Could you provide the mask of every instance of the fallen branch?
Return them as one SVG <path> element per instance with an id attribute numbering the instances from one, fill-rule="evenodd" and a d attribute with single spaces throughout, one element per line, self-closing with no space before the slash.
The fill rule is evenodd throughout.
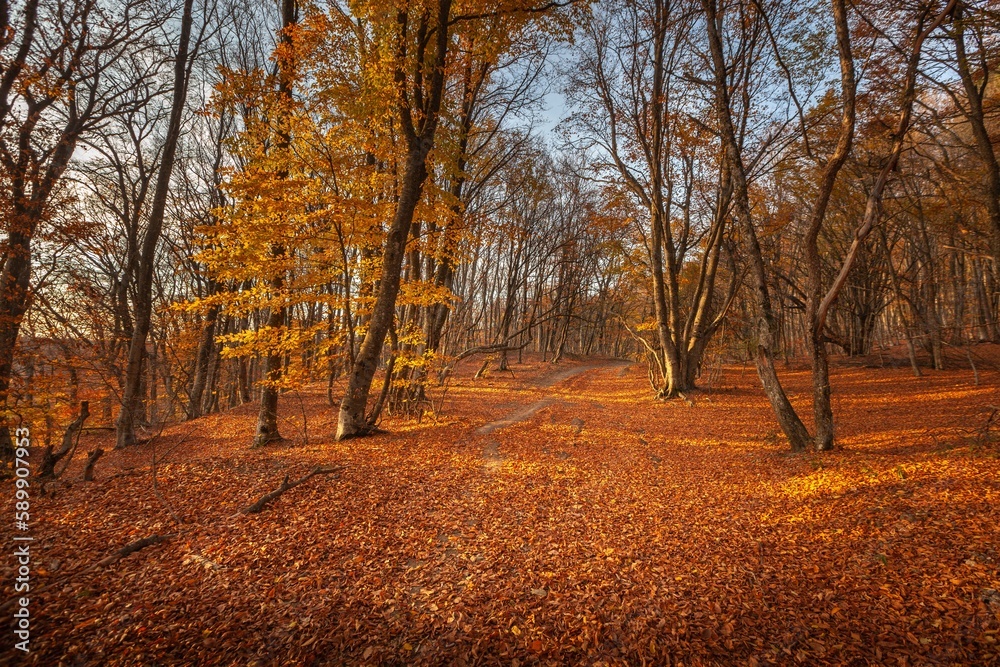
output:
<path id="1" fill-rule="evenodd" d="M 36 595 L 55 587 L 64 585 L 70 578 L 82 576 L 100 568 L 106 567 L 113 564 L 134 553 L 147 547 L 167 541 L 176 536 L 175 534 L 154 535 L 136 540 L 117 550 L 108 556 L 78 572 L 72 573 L 38 588 L 32 587 L 32 593 Z M 0 613 L 4 613 L 15 605 L 20 596 L 15 596 L 0 604 Z"/>
<path id="2" fill-rule="evenodd" d="M 231 517 L 232 518 L 241 515 L 260 513 L 267 505 L 287 491 L 307 481 L 314 476 L 331 474 L 342 470 L 345 466 L 339 465 L 331 467 L 324 467 L 318 466 L 304 476 L 295 481 L 289 482 L 289 476 L 286 474 L 280 486 L 276 489 L 264 495 L 255 502 Z"/>
<path id="3" fill-rule="evenodd" d="M 480 346 L 468 349 L 456 355 L 452 362 L 451 366 L 453 366 L 458 362 L 473 355 L 486 353 L 489 354 L 517 351 L 522 350 L 533 341 L 529 340 L 521 345 L 510 345 L 507 343 L 503 343 L 491 345 Z"/>
<path id="4" fill-rule="evenodd" d="M 154 535 L 136 540 L 119 549 L 81 573 L 85 573 L 97 568 L 104 567 L 111 565 L 132 554 L 147 547 L 164 542 L 176 536 L 176 534 L 169 534 L 165 535 Z"/>
<path id="5" fill-rule="evenodd" d="M 997 406 L 991 405 L 989 407 L 991 411 L 989 416 L 984 426 L 980 429 L 976 436 L 976 441 L 978 446 L 982 446 L 988 444 L 990 441 L 990 432 L 1000 410 Z"/>
<path id="6" fill-rule="evenodd" d="M 98 459 L 105 453 L 104 450 L 98 447 L 94 451 L 89 452 L 83 477 L 84 481 L 93 481 L 93 469 Z"/>

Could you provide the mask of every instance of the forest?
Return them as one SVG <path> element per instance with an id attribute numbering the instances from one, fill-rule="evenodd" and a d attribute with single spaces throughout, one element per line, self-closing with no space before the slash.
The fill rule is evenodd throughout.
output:
<path id="1" fill-rule="evenodd" d="M 1 665 L 1000 665 L 1000 4 L 995 0 L 276 0 L 0 0 L 0 485 L 4 490 Z"/>

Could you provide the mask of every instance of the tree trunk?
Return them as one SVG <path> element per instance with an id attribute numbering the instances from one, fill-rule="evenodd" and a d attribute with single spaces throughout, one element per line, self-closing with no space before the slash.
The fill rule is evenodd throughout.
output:
<path id="1" fill-rule="evenodd" d="M 983 101 L 986 93 L 989 72 L 981 72 L 979 78 L 983 85 L 978 85 L 969 65 L 965 42 L 965 21 L 961 4 L 955 9 L 953 38 L 956 46 L 956 65 L 966 93 L 967 108 L 962 110 L 972 129 L 977 151 L 986 171 L 984 191 L 989 221 L 990 245 L 994 260 L 994 270 L 1000 272 L 1000 167 L 986 123 Z"/>
<path id="2" fill-rule="evenodd" d="M 856 82 L 847 11 L 844 0 L 833 0 L 832 5 L 836 29 L 841 77 L 842 112 L 838 142 L 826 164 L 821 178 L 819 194 L 813 207 L 804 240 L 808 283 L 806 305 L 806 342 L 812 366 L 813 394 L 815 429 L 814 443 L 817 450 L 832 450 L 834 443 L 834 432 L 828 359 L 825 338 L 825 323 L 818 318 L 823 295 L 822 264 L 818 244 L 830 198 L 838 175 L 850 154 L 855 130 L 855 104 Z"/>
<path id="3" fill-rule="evenodd" d="M 664 241 L 663 224 L 657 211 L 651 211 L 652 228 L 650 254 L 655 314 L 657 322 L 657 330 L 660 347 L 658 351 L 665 374 L 658 394 L 659 398 L 673 398 L 680 392 L 686 391 L 679 350 L 674 342 L 670 325 L 672 319 L 667 301 L 663 262 L 663 245 Z"/>
<path id="4" fill-rule="evenodd" d="M 90 414 L 88 400 L 80 403 L 80 411 L 77 417 L 67 428 L 64 434 L 60 450 L 54 453 L 51 445 L 47 446 L 43 454 L 43 460 L 40 468 L 39 477 L 46 478 L 55 476 L 55 467 L 59 461 L 74 451 L 84 424 Z"/>
<path id="5" fill-rule="evenodd" d="M 221 365 L 221 352 L 217 344 L 213 341 L 209 351 L 207 376 L 205 382 L 201 411 L 202 415 L 212 412 L 217 409 L 219 373 Z M 223 321 L 223 332 L 229 326 L 229 320 Z M 218 320 L 216 320 L 216 329 L 218 326 Z"/>
<path id="6" fill-rule="evenodd" d="M 429 77 L 420 76 L 415 84 L 419 93 L 412 102 L 408 89 L 409 75 L 406 70 L 407 63 L 405 50 L 398 47 L 395 75 L 399 95 L 398 108 L 401 129 L 407 144 L 407 156 L 395 213 L 385 241 L 378 291 L 365 337 L 348 378 L 347 388 L 339 409 L 337 440 L 359 436 L 371 431 L 366 414 L 368 396 L 386 337 L 393 322 L 396 298 L 399 290 L 402 263 L 415 210 L 420 200 L 427 173 L 426 159 L 433 146 L 444 89 L 446 61 L 450 36 L 448 28 L 451 18 L 451 0 L 439 0 L 434 35 L 436 46 L 432 71 Z M 405 12 L 400 12 L 398 28 L 403 32 L 398 44 L 405 44 L 408 18 Z M 411 110 L 412 106 L 421 102 L 420 117 L 415 120 Z M 421 19 L 419 30 L 424 32 L 428 27 L 425 14 Z M 424 65 L 418 62 L 417 68 L 420 73 Z"/>
<path id="7" fill-rule="evenodd" d="M 174 85 L 171 111 L 146 232 L 140 257 L 136 295 L 134 327 L 129 349 L 121 411 L 117 420 L 116 449 L 135 444 L 135 424 L 141 396 L 141 377 L 152 313 L 152 287 L 157 247 L 163 224 L 177 144 L 181 133 L 181 120 L 187 95 L 188 50 L 193 20 L 193 0 L 184 0 L 180 37 L 174 68 Z"/>
<path id="8" fill-rule="evenodd" d="M 214 305 L 209 310 L 204 321 L 195 360 L 195 366 L 186 414 L 188 420 L 200 417 L 203 413 L 203 398 L 209 375 L 210 367 L 215 346 L 215 336 L 216 322 L 220 310 L 220 306 Z"/>
<path id="9" fill-rule="evenodd" d="M 832 449 L 834 444 L 834 429 L 829 371 L 828 355 L 825 342 L 822 338 L 822 333 L 814 330 L 809 333 L 806 342 L 808 346 L 811 363 L 813 391 L 813 405 L 815 424 L 814 444 L 817 450 L 823 451 Z"/>
<path id="10" fill-rule="evenodd" d="M 260 447 L 282 439 L 278 429 L 277 420 L 279 390 L 278 386 L 282 373 L 282 362 L 283 358 L 281 352 L 272 352 L 265 357 L 261 389 L 261 394 L 256 431 L 252 447 Z M 282 306 L 271 306 L 266 326 L 271 331 L 279 330 L 285 325 L 286 309 Z M 280 293 L 283 287 L 283 277 L 279 274 L 271 280 L 272 295 Z M 280 256 L 281 252 L 276 252 L 275 256 Z"/>
<path id="11" fill-rule="evenodd" d="M 0 350 L 0 405 L 5 411 L 10 408 L 8 403 L 14 356 L 21 322 L 29 302 L 29 286 L 31 266 L 31 240 L 41 214 L 15 209 L 9 236 L 7 253 L 0 278 Z M 7 463 L 14 462 L 14 448 L 10 433 L 10 425 L 6 418 L 0 426 L 0 458 Z"/>
<path id="12" fill-rule="evenodd" d="M 427 176 L 426 159 L 430 146 L 419 145 L 409 153 L 397 209 L 386 241 L 378 290 L 368 329 L 348 379 L 347 390 L 341 402 L 338 421 L 337 441 L 365 434 L 369 430 L 366 414 L 368 395 L 381 354 L 383 345 L 395 314 L 395 303 L 401 279 L 401 268 L 413 215 L 421 196 L 423 184 Z"/>
<path id="13" fill-rule="evenodd" d="M 732 174 L 737 216 L 743 228 L 743 239 L 753 286 L 752 304 L 756 341 L 755 360 L 759 377 L 780 426 L 794 451 L 801 451 L 807 447 L 809 435 L 786 395 L 778 377 L 774 362 L 774 346 L 778 333 L 777 324 L 772 308 L 766 278 L 766 272 L 761 250 L 752 219 L 745 170 L 731 114 L 724 50 L 718 28 L 715 0 L 701 0 L 706 16 L 705 22 L 714 69 L 715 82 L 714 91 L 726 161 Z"/>

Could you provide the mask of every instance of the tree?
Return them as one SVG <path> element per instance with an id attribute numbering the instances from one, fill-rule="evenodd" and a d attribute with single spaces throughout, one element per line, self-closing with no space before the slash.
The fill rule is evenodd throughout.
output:
<path id="1" fill-rule="evenodd" d="M 841 293 L 850 272 L 858 260 L 862 246 L 877 222 L 883 194 L 890 175 L 895 170 L 906 141 L 915 97 L 919 63 L 924 42 L 952 11 L 956 3 L 952 0 L 926 25 L 930 7 L 921 10 L 916 23 L 915 33 L 906 62 L 903 88 L 889 153 L 868 194 L 863 217 L 855 232 L 853 239 L 831 285 L 823 292 L 817 241 L 833 185 L 851 147 L 855 114 L 855 78 L 845 7 L 835 2 L 833 11 L 837 27 L 839 57 L 841 65 L 843 110 L 840 137 L 835 151 L 824 170 L 822 182 L 806 235 L 809 288 L 806 317 L 809 324 L 809 349 L 813 363 L 814 411 L 816 422 L 815 446 L 819 450 L 833 449 L 834 434 L 825 333 L 826 322 L 833 303 Z"/>
<path id="2" fill-rule="evenodd" d="M 141 377 L 152 313 L 152 284 L 157 251 L 164 219 L 176 151 L 181 132 L 182 116 L 184 112 L 192 58 L 197 54 L 197 47 L 189 49 L 193 22 L 193 0 L 184 0 L 179 37 L 174 65 L 173 95 L 168 127 L 161 155 L 147 226 L 138 258 L 138 272 L 132 337 L 129 348 L 122 399 L 122 408 L 116 424 L 116 449 L 136 443 L 135 428 L 136 414 L 140 399 Z"/>
<path id="3" fill-rule="evenodd" d="M 958 2 L 948 4 L 955 7 L 950 32 L 955 48 L 955 67 L 959 73 L 965 100 L 954 94 L 950 96 L 971 127 L 976 150 L 984 168 L 983 196 L 988 214 L 990 239 L 995 268 L 1000 266 L 1000 166 L 987 124 L 985 104 L 990 83 L 991 57 L 988 33 L 995 26 L 991 25 L 992 17 L 971 3 Z M 967 36 L 971 33 L 976 46 L 971 59 L 967 46 Z"/>
<path id="4" fill-rule="evenodd" d="M 427 159 L 434 145 L 445 91 L 447 68 L 454 41 L 450 34 L 454 27 L 506 13 L 513 18 L 509 30 L 515 34 L 525 17 L 545 11 L 559 3 L 550 3 L 538 7 L 500 4 L 483 12 L 454 16 L 451 0 L 439 0 L 424 6 L 405 5 L 388 10 L 367 7 L 367 19 L 378 23 L 377 35 L 391 50 L 391 59 L 387 66 L 392 74 L 393 101 L 398 129 L 403 139 L 403 151 L 395 209 L 383 245 L 380 275 L 367 331 L 348 377 L 347 387 L 339 409 L 337 439 L 341 440 L 365 434 L 371 430 L 372 424 L 366 413 L 369 393 L 385 340 L 393 324 L 403 262 L 411 226 L 428 174 Z"/>
<path id="5" fill-rule="evenodd" d="M 21 321 L 30 304 L 33 241 L 41 225 L 51 219 L 64 174 L 81 136 L 100 128 L 105 121 L 126 110 L 135 102 L 126 92 L 141 82 L 111 75 L 116 62 L 142 48 L 162 18 L 141 0 L 135 0 L 108 7 L 95 0 L 64 2 L 28 0 L 15 17 L 7 0 L 0 7 L 0 50 L 3 54 L 0 76 L 0 160 L 2 187 L 0 198 L 7 235 L 0 261 L 0 400 L 6 407 Z M 10 455 L 9 414 L 0 426 L 0 447 Z"/>
<path id="6" fill-rule="evenodd" d="M 693 121 L 699 100 L 682 72 L 692 67 L 688 48 L 693 17 L 684 3 L 667 0 L 628 3 L 599 12 L 585 27 L 586 41 L 579 47 L 580 57 L 572 72 L 570 94 L 579 106 L 574 125 L 582 131 L 581 147 L 596 151 L 606 162 L 598 166 L 635 199 L 641 208 L 643 242 L 647 253 L 657 336 L 655 347 L 650 346 L 661 380 L 656 392 L 660 398 L 671 398 L 693 389 L 707 345 L 720 325 L 738 284 L 733 273 L 728 288 L 719 295 L 716 286 L 732 192 L 732 178 L 727 164 L 709 185 L 714 205 L 698 210 L 697 162 L 704 157 L 705 139 Z M 694 290 L 685 290 L 681 276 L 697 265 Z"/>
<path id="7" fill-rule="evenodd" d="M 279 159 L 284 158 L 291 144 L 291 133 L 288 126 L 292 103 L 292 94 L 295 78 L 295 67 L 293 39 L 298 7 L 296 0 L 281 0 L 281 35 L 276 59 L 278 75 L 277 135 L 275 149 L 279 154 Z M 279 381 L 281 377 L 282 357 L 281 350 L 273 347 L 266 356 L 259 411 L 254 446 L 262 446 L 281 439 L 277 423 Z M 278 300 L 270 305 L 266 327 L 275 333 L 283 326 L 286 318 L 286 310 Z M 270 283 L 271 293 L 280 294 L 285 280 L 284 271 L 274 271 Z M 273 243 L 270 249 L 270 255 L 277 263 L 281 262 L 287 249 L 280 243 Z M 276 177 L 279 182 L 287 179 L 288 171 L 279 167 Z"/>
<path id="8" fill-rule="evenodd" d="M 754 223 L 744 161 L 732 116 L 729 81 L 727 76 L 728 66 L 719 27 L 721 23 L 715 0 L 701 0 L 714 77 L 713 90 L 725 161 L 732 178 L 736 217 L 740 224 L 743 237 L 744 261 L 748 262 L 752 293 L 751 297 L 755 350 L 755 361 L 759 377 L 782 430 L 794 450 L 804 449 L 808 442 L 809 434 L 789 401 L 777 375 L 774 360 L 778 336 L 777 322 L 772 304 L 763 257 Z"/>

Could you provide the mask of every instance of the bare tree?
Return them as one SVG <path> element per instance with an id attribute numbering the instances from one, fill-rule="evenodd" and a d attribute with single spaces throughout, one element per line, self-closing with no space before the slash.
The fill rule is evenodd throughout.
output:
<path id="1" fill-rule="evenodd" d="M 164 142 L 146 229 L 139 255 L 133 330 L 129 348 L 122 399 L 122 408 L 116 423 L 116 449 L 136 443 L 135 428 L 136 414 L 140 396 L 143 364 L 147 353 L 146 349 L 152 314 L 152 286 L 157 250 L 163 225 L 177 145 L 180 137 L 192 61 L 198 47 L 190 49 L 193 15 L 193 0 L 184 0 L 174 67 L 173 95 L 168 127 Z"/>
<path id="2" fill-rule="evenodd" d="M 0 400 L 6 404 L 21 321 L 30 303 L 32 244 L 40 225 L 51 218 L 53 202 L 78 142 L 84 134 L 99 129 L 105 121 L 136 104 L 128 92 L 138 83 L 131 79 L 119 79 L 113 75 L 115 62 L 145 45 L 162 18 L 142 0 L 135 0 L 104 7 L 98 0 L 63 2 L 28 0 L 13 17 L 8 1 L 0 3 L 0 48 L 4 53 L 0 84 L 0 166 L 2 170 L 2 201 L 7 237 L 3 245 L 0 275 Z M 0 445 L 9 452 L 9 423 L 0 424 Z"/>

